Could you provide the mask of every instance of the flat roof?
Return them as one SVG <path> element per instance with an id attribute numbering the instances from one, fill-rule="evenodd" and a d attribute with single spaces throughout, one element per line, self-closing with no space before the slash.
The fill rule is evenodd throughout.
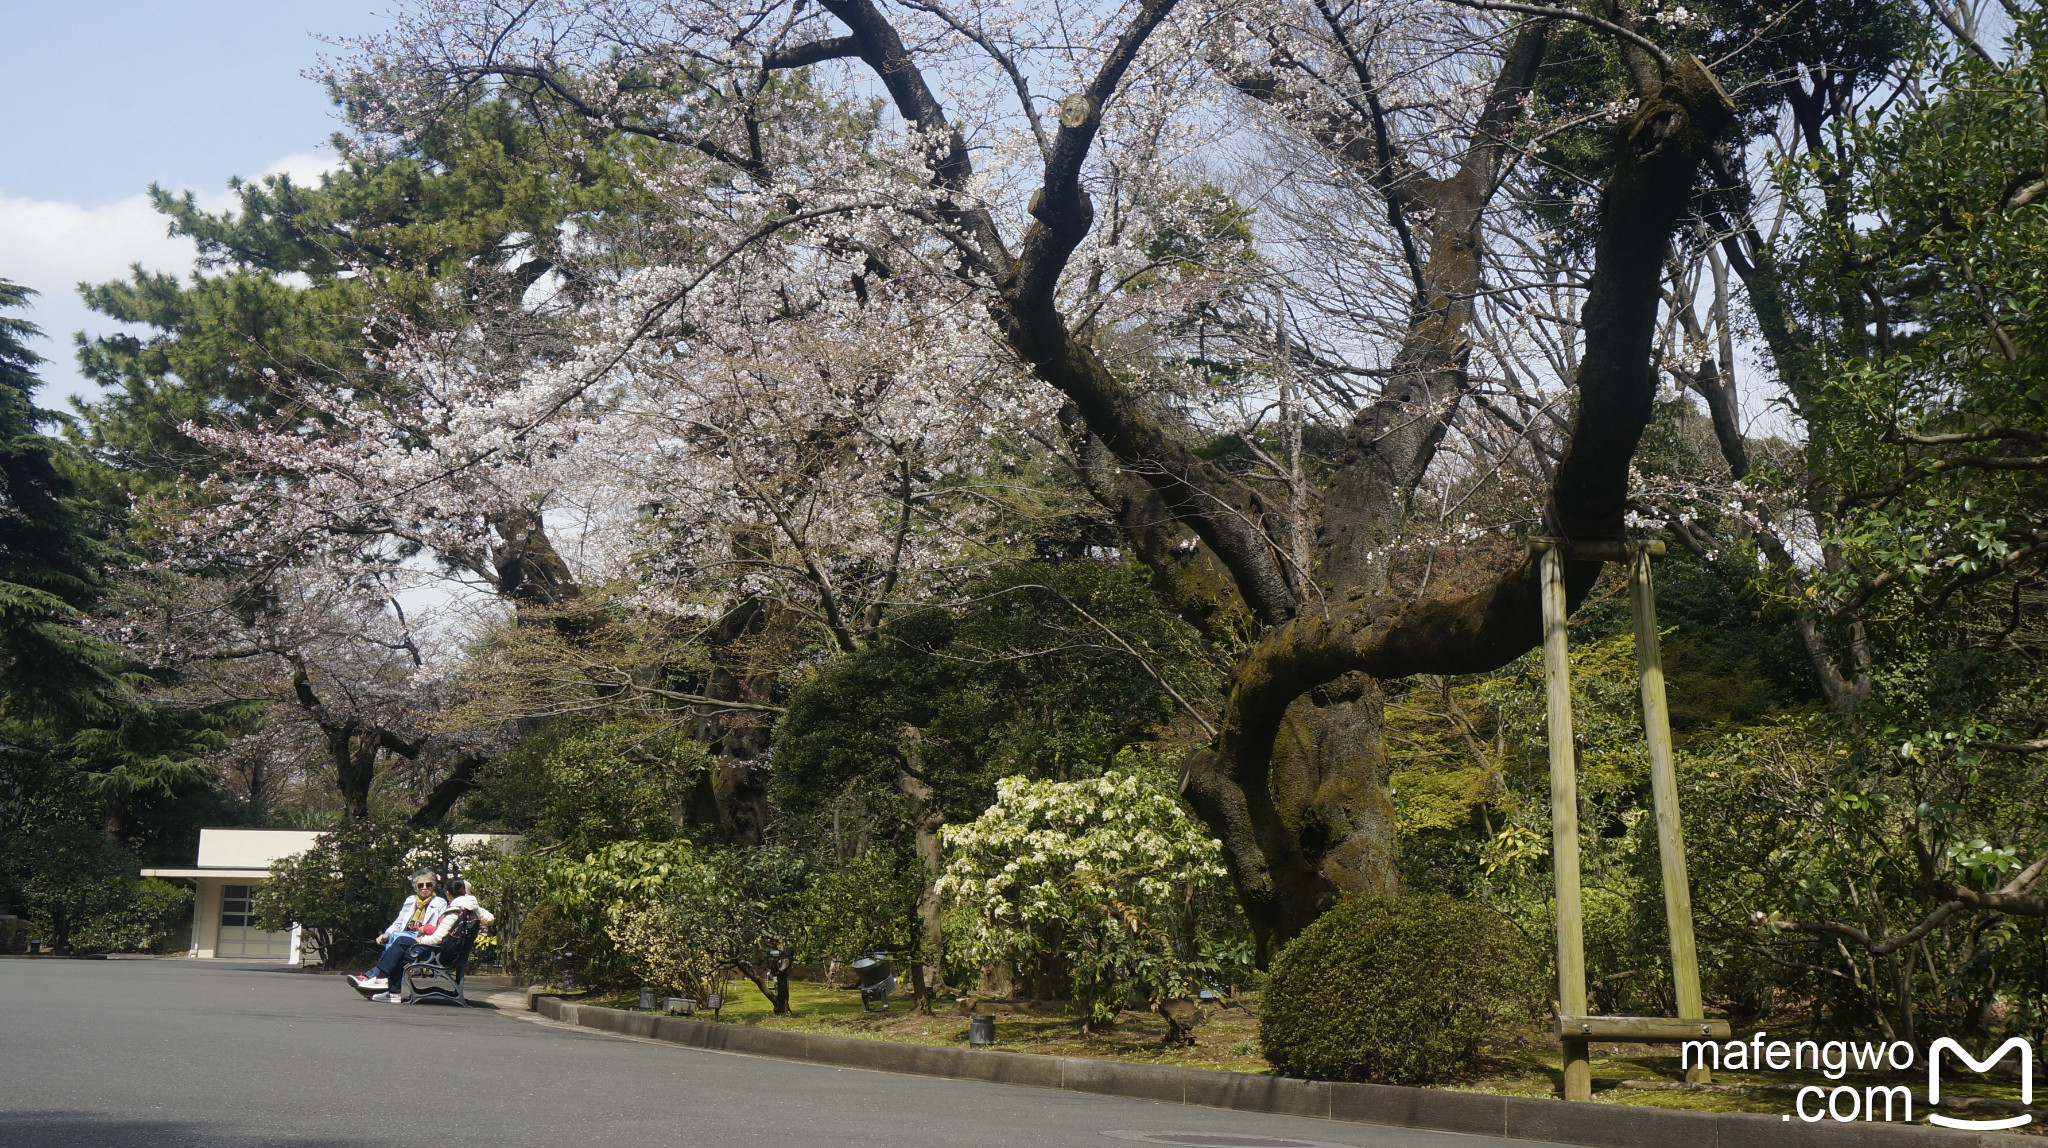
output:
<path id="1" fill-rule="evenodd" d="M 269 869 L 215 867 L 211 868 L 145 868 L 140 871 L 140 876 L 162 878 L 187 878 L 210 877 L 255 880 L 267 879 L 271 876 Z"/>

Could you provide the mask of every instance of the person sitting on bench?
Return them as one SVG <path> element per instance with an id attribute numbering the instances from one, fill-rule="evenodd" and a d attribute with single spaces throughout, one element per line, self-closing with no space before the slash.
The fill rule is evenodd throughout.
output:
<path id="1" fill-rule="evenodd" d="M 410 947 L 400 968 L 422 962 L 439 955 L 439 950 L 455 936 L 463 922 L 474 918 L 480 926 L 487 926 L 495 920 L 494 915 L 484 908 L 470 892 L 468 883 L 460 879 L 450 879 L 445 886 L 451 899 L 431 930 Z M 369 998 L 380 1002 L 401 1003 L 402 995 L 393 988 Z"/>
<path id="2" fill-rule="evenodd" d="M 414 894 L 408 897 L 390 926 L 376 938 L 376 943 L 386 946 L 377 961 L 367 973 L 348 977 L 351 985 L 366 996 L 388 988 L 390 979 L 401 969 L 406 955 L 422 934 L 431 930 L 447 907 L 447 902 L 433 892 L 439 880 L 433 872 L 421 871 L 413 874 L 410 881 Z"/>

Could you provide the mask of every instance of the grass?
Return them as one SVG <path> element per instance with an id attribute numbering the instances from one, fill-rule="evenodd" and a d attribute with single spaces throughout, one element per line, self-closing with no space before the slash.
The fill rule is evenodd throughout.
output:
<path id="1" fill-rule="evenodd" d="M 996 1048 L 1008 1052 L 1097 1058 L 1180 1067 L 1267 1074 L 1273 1071 L 1259 1051 L 1256 1014 L 1246 1007 L 1206 1008 L 1192 1048 L 1166 1048 L 1164 1020 L 1156 1014 L 1125 1011 L 1111 1030 L 1083 1033 L 1078 1016 L 1002 1014 L 996 1018 Z M 1594 1102 L 1708 1112 L 1790 1113 L 1797 1088 L 1808 1084 L 1825 1087 L 1907 1084 L 1913 1090 L 1918 1118 L 1925 1085 L 1924 1066 L 1898 1073 L 1851 1073 L 1841 1080 L 1827 1080 L 1819 1071 L 1715 1072 L 1716 1086 L 1739 1085 L 1741 1090 L 1645 1088 L 1641 1085 L 1683 1083 L 1676 1045 L 1598 1045 L 1593 1047 Z M 968 1020 L 949 1000 L 929 1016 L 912 1013 L 907 998 L 893 998 L 888 1013 L 863 1012 L 857 993 L 811 982 L 791 982 L 789 999 L 794 1016 L 775 1018 L 768 1000 L 749 982 L 731 984 L 718 1021 L 773 1029 L 951 1047 L 966 1047 Z M 1558 1095 L 1561 1087 L 1560 1053 L 1556 1039 L 1530 1030 L 1495 1046 L 1479 1074 L 1441 1087 L 1477 1092 L 1545 1098 Z M 2011 1098 L 2015 1082 L 1959 1076 L 1944 1079 L 1944 1095 Z M 637 993 L 591 999 L 590 1003 L 629 1009 L 637 1006 Z M 2044 1132 L 2039 1120 L 2018 1132 Z"/>

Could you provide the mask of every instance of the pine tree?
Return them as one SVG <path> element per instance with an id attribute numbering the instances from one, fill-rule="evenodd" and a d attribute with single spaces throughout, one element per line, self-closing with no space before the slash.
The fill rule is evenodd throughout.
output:
<path id="1" fill-rule="evenodd" d="M 34 406 L 35 367 L 43 360 L 25 344 L 41 332 L 32 322 L 16 316 L 0 315 L 0 725 L 14 735 L 52 741 L 66 724 L 109 716 L 110 696 L 118 691 L 119 650 L 80 628 L 80 611 L 90 602 L 114 553 L 93 531 L 78 505 L 78 486 L 62 464 L 66 445 L 38 429 L 58 417 Z M 24 308 L 33 291 L 0 279 L 0 308 Z"/>

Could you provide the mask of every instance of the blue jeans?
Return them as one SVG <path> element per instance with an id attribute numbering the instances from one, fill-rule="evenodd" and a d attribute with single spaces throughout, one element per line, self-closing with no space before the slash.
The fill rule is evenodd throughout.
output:
<path id="1" fill-rule="evenodd" d="M 407 954 L 417 941 L 416 934 L 400 933 L 392 936 L 376 963 L 367 975 L 373 978 L 382 978 L 388 980 L 402 970 Z"/>

